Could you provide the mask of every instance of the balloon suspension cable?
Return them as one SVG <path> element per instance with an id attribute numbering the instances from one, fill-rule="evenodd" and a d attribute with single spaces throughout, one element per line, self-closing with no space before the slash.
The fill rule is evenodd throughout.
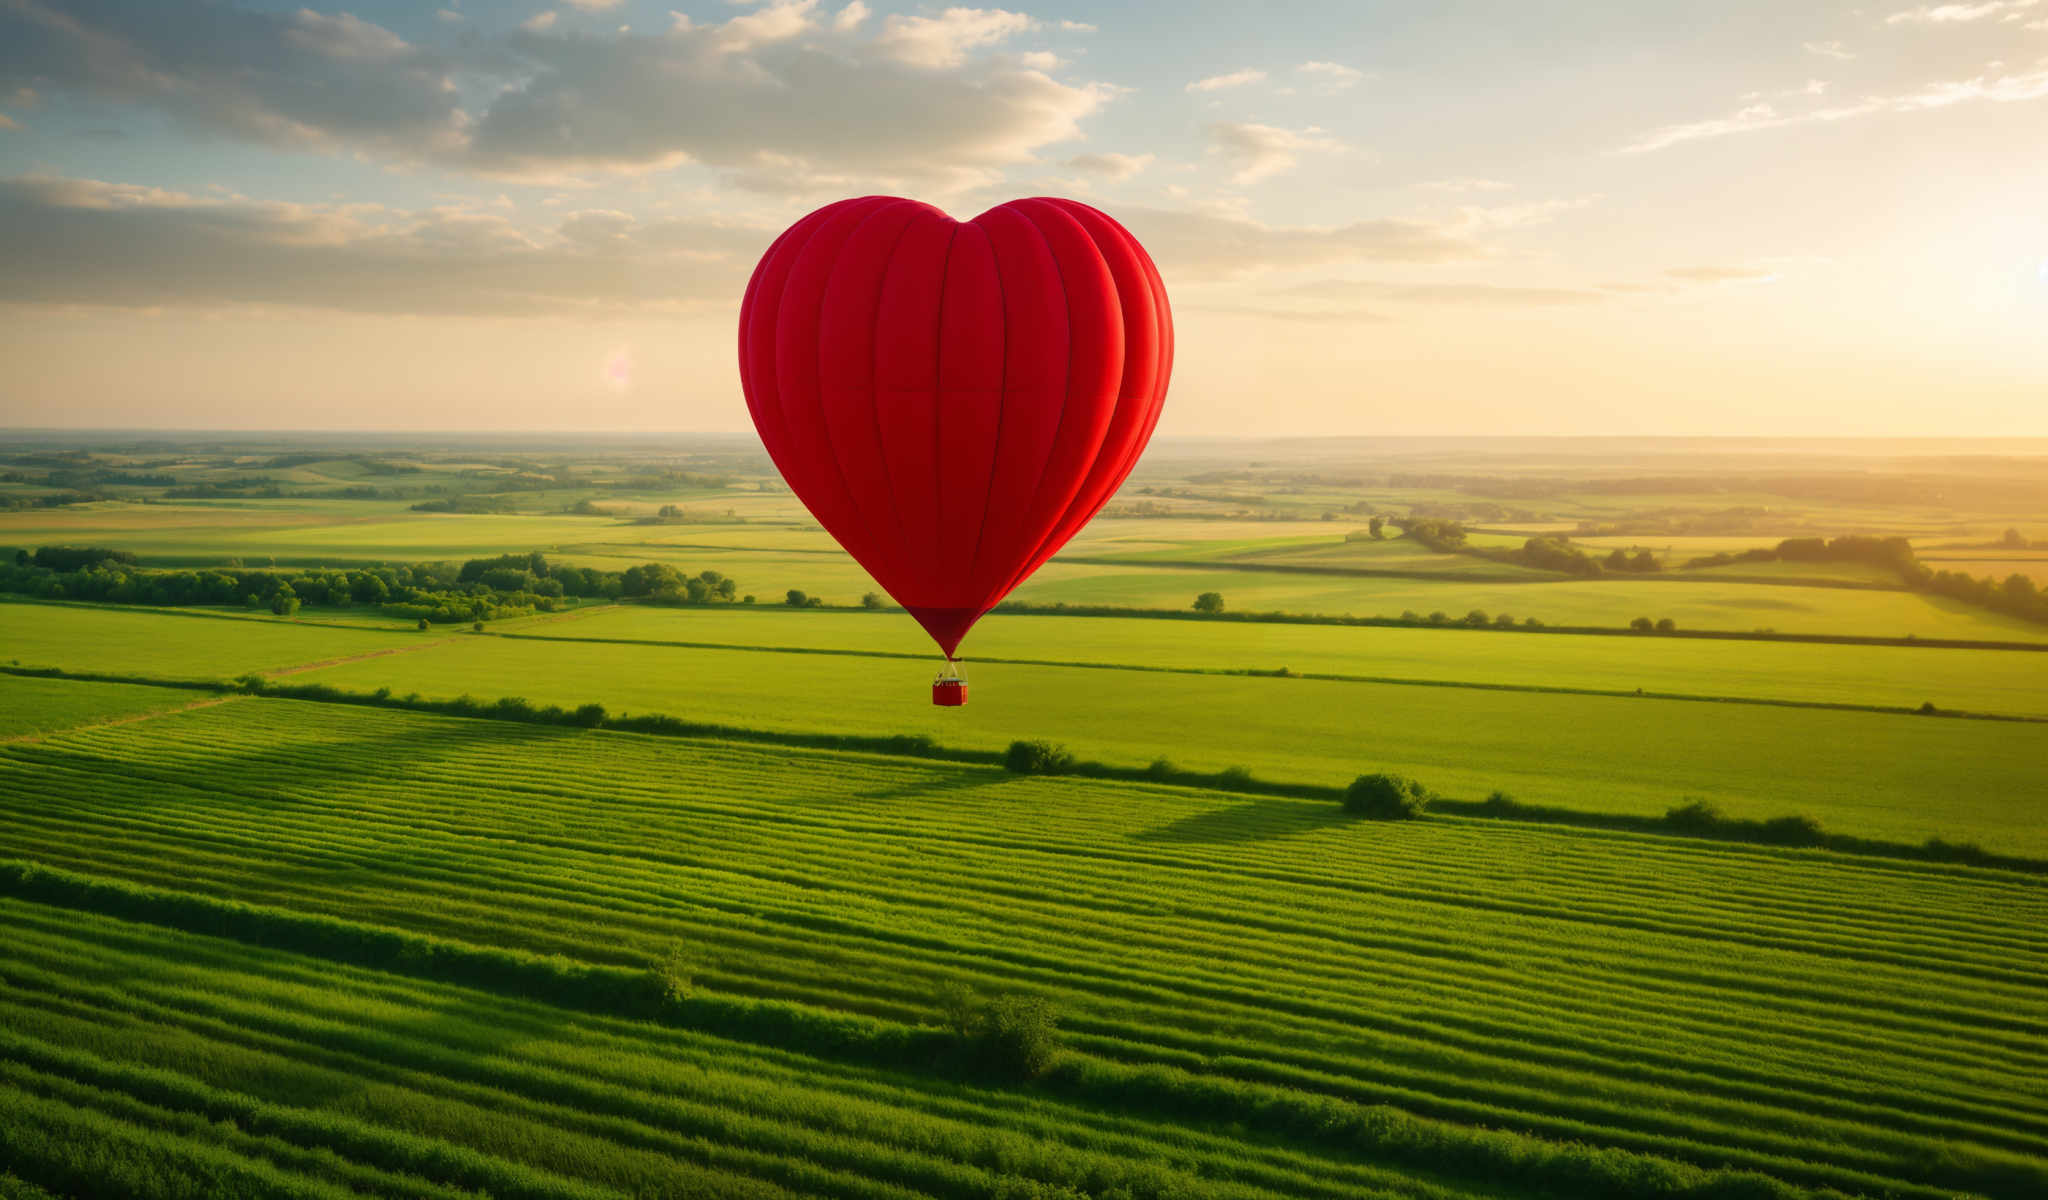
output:
<path id="1" fill-rule="evenodd" d="M 949 654 L 946 658 L 945 665 L 937 677 L 942 680 L 953 680 L 965 678 L 959 668 L 960 663 Z"/>

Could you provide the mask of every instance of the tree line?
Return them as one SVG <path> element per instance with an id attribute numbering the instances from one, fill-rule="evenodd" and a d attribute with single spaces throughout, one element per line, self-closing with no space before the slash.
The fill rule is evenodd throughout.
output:
<path id="1" fill-rule="evenodd" d="M 585 600 L 633 599 L 660 605 L 704 605 L 753 601 L 739 596 L 736 581 L 713 569 L 690 574 L 670 564 L 650 563 L 615 571 L 550 562 L 539 552 L 472 559 L 460 564 L 436 562 L 355 568 L 280 569 L 239 567 L 169 569 L 141 567 L 130 552 L 96 547 L 44 546 L 33 552 L 16 551 L 10 565 L 0 566 L 0 592 L 44 598 L 171 606 L 237 606 L 291 616 L 303 606 L 340 608 L 371 607 L 384 614 L 431 624 L 488 621 L 555 611 Z"/>

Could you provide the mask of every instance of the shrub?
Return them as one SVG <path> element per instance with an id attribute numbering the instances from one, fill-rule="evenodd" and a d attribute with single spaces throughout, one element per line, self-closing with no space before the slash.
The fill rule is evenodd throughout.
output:
<path id="1" fill-rule="evenodd" d="M 479 620 L 472 623 L 472 631 L 479 633 L 484 632 L 484 622 Z"/>
<path id="2" fill-rule="evenodd" d="M 1199 594 L 1192 605 L 1194 611 L 1205 614 L 1218 614 L 1224 611 L 1224 598 L 1220 593 L 1211 591 Z"/>
<path id="3" fill-rule="evenodd" d="M 810 598 L 804 591 L 797 589 L 789 589 L 786 593 L 785 604 L 790 607 L 799 608 L 809 606 Z"/>
<path id="4" fill-rule="evenodd" d="M 1509 614 L 1503 613 L 1496 616 L 1493 622 L 1496 627 L 1504 629 L 1513 628 L 1516 623 L 1515 619 Z"/>
<path id="5" fill-rule="evenodd" d="M 1767 820 L 1761 825 L 1760 834 L 1762 840 L 1781 845 L 1808 846 L 1818 845 L 1825 841 L 1825 835 L 1816 819 L 1802 815 L 1791 815 Z"/>
<path id="6" fill-rule="evenodd" d="M 1937 715 L 1939 710 L 1930 700 L 1922 704 L 1916 711 L 1921 715 Z"/>
<path id="7" fill-rule="evenodd" d="M 605 708 L 601 704 L 589 703 L 578 707 L 571 716 L 570 720 L 574 724 L 588 728 L 593 728 L 603 724 L 607 715 Z"/>
<path id="8" fill-rule="evenodd" d="M 1250 768 L 1240 765 L 1233 765 L 1218 773 L 1216 786 L 1226 789 L 1241 789 L 1249 787 L 1253 782 L 1253 776 Z"/>
<path id="9" fill-rule="evenodd" d="M 1693 798 L 1667 811 L 1663 819 L 1666 824 L 1676 829 L 1698 833 L 1710 832 L 1724 823 L 1724 817 L 1716 806 L 1705 800 Z"/>
<path id="10" fill-rule="evenodd" d="M 955 987 L 946 998 L 947 1022 L 959 1039 L 970 1065 L 993 1074 L 1016 1079 L 1034 1079 L 1049 1069 L 1059 1053 L 1056 1012 L 1048 1001 L 1037 997 L 1007 995 L 984 999 L 967 990 Z"/>
<path id="11" fill-rule="evenodd" d="M 1072 769 L 1075 764 L 1075 757 L 1061 745 L 1043 740 L 1018 740 L 1011 743 L 1005 755 L 1004 766 L 1011 773 L 1050 775 L 1062 774 Z"/>
<path id="12" fill-rule="evenodd" d="M 664 955 L 651 969 L 653 980 L 661 996 L 669 1002 L 679 1002 L 689 997 L 693 983 L 691 960 L 681 943 L 671 945 Z"/>
<path id="13" fill-rule="evenodd" d="M 878 610 L 885 607 L 885 601 L 880 594 L 871 591 L 863 594 L 861 601 L 863 609 Z"/>
<path id="14" fill-rule="evenodd" d="M 423 631 L 430 629 L 430 621 L 424 616 L 417 619 L 416 629 Z"/>
<path id="15" fill-rule="evenodd" d="M 1383 820 L 1415 819 L 1422 816 L 1433 795 L 1415 779 L 1386 773 L 1374 773 L 1358 776 L 1347 789 L 1343 801 L 1344 811 L 1372 819 Z"/>
<path id="16" fill-rule="evenodd" d="M 1675 631 L 1677 627 L 1674 619 L 1667 617 L 1658 620 L 1655 625 L 1656 631 L 1662 633 L 1670 633 Z"/>
<path id="17" fill-rule="evenodd" d="M 1630 620 L 1629 629 L 1639 632 L 1651 632 L 1654 628 L 1654 623 L 1649 617 L 1640 617 Z"/>
<path id="18" fill-rule="evenodd" d="M 1168 758 L 1161 756 L 1153 760 L 1144 770 L 1147 777 L 1156 780 L 1164 780 L 1171 779 L 1177 772 L 1177 768 Z"/>

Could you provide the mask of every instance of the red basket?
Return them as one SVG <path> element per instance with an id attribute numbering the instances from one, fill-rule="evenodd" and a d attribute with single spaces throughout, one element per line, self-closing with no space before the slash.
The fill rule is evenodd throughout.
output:
<path id="1" fill-rule="evenodd" d="M 962 706 L 966 704 L 968 696 L 967 682 L 963 679 L 940 679 L 933 682 L 932 701 L 935 706 Z"/>

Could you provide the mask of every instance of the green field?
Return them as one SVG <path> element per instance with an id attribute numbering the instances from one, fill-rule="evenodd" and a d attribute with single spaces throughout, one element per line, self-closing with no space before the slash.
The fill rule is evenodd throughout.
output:
<path id="1" fill-rule="evenodd" d="M 1339 1196 L 1742 1195 L 2030 1196 L 2048 1185 L 2048 1013 L 2041 881 L 1995 872 L 1446 817 L 1407 827 L 1345 821 L 1328 805 L 1124 784 L 1018 779 L 992 769 L 251 700 L 0 748 L 0 820 L 10 854 L 104 881 L 52 892 L 9 877 L 0 993 L 8 1169 L 33 1182 L 228 1180 L 230 1190 L 435 1195 L 457 1186 L 503 1194 Z M 949 986 L 1043 998 L 1061 1014 L 1065 1055 L 1032 1084 L 958 1079 L 904 1049 L 943 1041 L 935 997 Z M 692 982 L 661 1025 L 605 1016 L 607 978 L 626 978 L 681 945 Z M 376 972 L 347 965 L 382 943 L 335 932 L 339 919 L 455 942 Z M 459 986 L 499 949 L 560 956 Z M 527 997 L 539 976 L 558 981 L 547 1005 Z"/>
<path id="2" fill-rule="evenodd" d="M 155 687 L 0 675 L 0 739 L 22 739 L 83 725 L 159 712 L 204 698 L 204 693 L 195 694 Z"/>
<path id="3" fill-rule="evenodd" d="M 354 627 L 183 611 L 0 602 L 0 662 L 27 667 L 59 667 L 71 670 L 129 674 L 163 678 L 224 680 L 246 673 L 274 671 L 347 656 L 420 646 L 449 632 L 421 632 L 386 621 Z"/>
<path id="4" fill-rule="evenodd" d="M 1007 659 L 1231 671 L 1289 669 L 1298 673 L 1537 687 L 1575 688 L 1904 707 L 1931 702 L 1944 709 L 2048 717 L 2048 656 L 2032 651 L 1953 650 L 1757 641 L 1724 641 L 1238 622 L 1213 623 L 1135 618 L 1079 618 L 1000 613 L 984 617 L 962 649 L 969 661 Z M 622 605 L 516 633 L 584 639 L 640 640 L 760 648 L 804 648 L 931 657 L 932 644 L 907 616 L 894 613 L 798 612 L 780 608 L 668 609 Z"/>

